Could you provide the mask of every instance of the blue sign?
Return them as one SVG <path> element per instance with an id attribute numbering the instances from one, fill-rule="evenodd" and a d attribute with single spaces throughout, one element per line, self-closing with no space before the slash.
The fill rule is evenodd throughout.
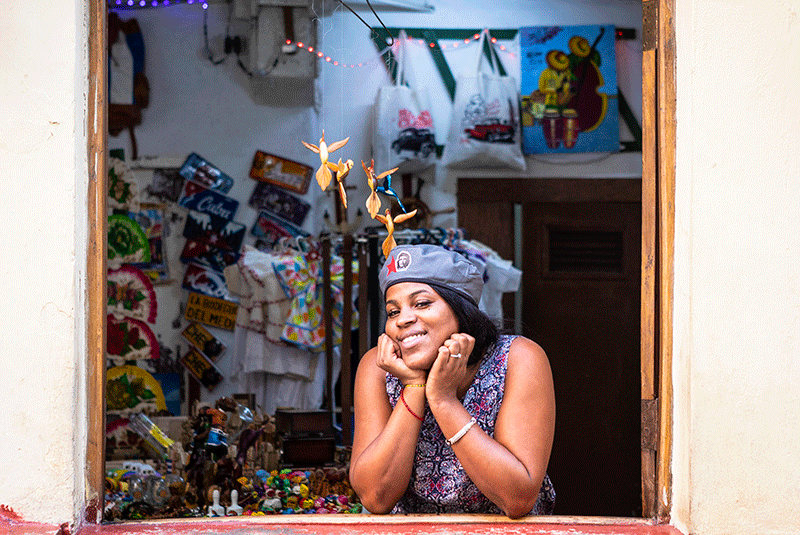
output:
<path id="1" fill-rule="evenodd" d="M 184 186 L 183 191 L 178 201 L 179 204 L 190 209 L 209 214 L 229 221 L 234 218 L 239 205 L 238 201 L 232 198 L 226 196 L 214 190 L 206 188 L 201 185 L 191 181 L 187 180 Z"/>

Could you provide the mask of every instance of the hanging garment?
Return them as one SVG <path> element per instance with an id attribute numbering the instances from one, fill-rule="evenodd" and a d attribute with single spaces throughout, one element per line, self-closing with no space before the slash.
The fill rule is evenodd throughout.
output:
<path id="1" fill-rule="evenodd" d="M 281 336 L 282 340 L 298 345 L 312 351 L 320 351 L 324 349 L 325 335 L 323 297 L 323 289 L 324 279 L 322 271 L 322 261 L 318 254 L 313 252 L 305 254 L 299 253 L 282 255 L 273 265 L 286 295 L 292 298 L 291 311 L 286 320 Z M 342 316 L 344 307 L 342 288 L 344 281 L 344 267 L 342 258 L 332 254 L 330 271 L 332 306 L 331 314 L 333 322 L 333 342 L 335 346 L 341 345 L 342 331 Z M 352 328 L 356 328 L 358 324 L 357 312 L 353 311 Z M 353 277 L 357 278 L 357 264 L 353 264 Z"/>
<path id="2" fill-rule="evenodd" d="M 279 338 L 287 315 L 290 310 L 291 302 L 282 289 L 274 270 L 274 263 L 278 257 L 245 245 L 244 252 L 236 264 L 226 268 L 225 275 L 229 290 L 240 298 L 240 302 L 235 333 L 235 356 L 230 373 L 234 377 L 246 373 L 263 372 L 278 375 L 289 375 L 308 380 L 313 379 L 317 357 L 308 352 L 280 342 Z"/>
<path id="3" fill-rule="evenodd" d="M 512 265 L 510 261 L 488 256 L 486 263 L 485 285 L 478 307 L 499 326 L 503 325 L 502 293 L 515 292 L 519 289 L 522 271 Z"/>
<path id="4" fill-rule="evenodd" d="M 284 375 L 275 375 L 261 372 L 245 374 L 247 391 L 255 394 L 257 403 L 266 414 L 274 414 L 277 408 L 301 410 L 316 410 L 322 408 L 325 397 L 326 359 L 320 357 L 316 362 L 313 381 Z M 339 347 L 335 347 L 333 353 L 332 381 L 335 384 L 339 377 L 341 365 L 341 355 Z"/>

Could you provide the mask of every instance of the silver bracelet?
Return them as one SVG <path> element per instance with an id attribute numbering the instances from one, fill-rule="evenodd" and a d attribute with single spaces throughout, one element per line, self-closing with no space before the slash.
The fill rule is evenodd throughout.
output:
<path id="1" fill-rule="evenodd" d="M 473 425 L 477 423 L 476 418 L 472 417 L 469 422 L 468 422 L 451 438 L 445 441 L 447 444 L 451 446 L 464 436 L 469 430 Z"/>

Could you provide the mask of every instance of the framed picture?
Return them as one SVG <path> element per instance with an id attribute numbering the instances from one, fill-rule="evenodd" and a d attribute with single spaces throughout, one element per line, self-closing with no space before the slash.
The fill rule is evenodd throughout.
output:
<path id="1" fill-rule="evenodd" d="M 250 177 L 257 180 L 273 184 L 301 194 L 306 194 L 313 171 L 312 167 L 261 151 L 256 151 L 250 172 Z"/>
<path id="2" fill-rule="evenodd" d="M 520 28 L 521 66 L 521 117 L 523 136 L 523 152 L 527 154 L 552 153 L 619 152 L 619 127 L 615 47 L 615 29 L 614 25 L 598 26 L 552 26 Z"/>
<path id="3" fill-rule="evenodd" d="M 152 179 L 150 184 L 145 187 L 145 193 L 156 200 L 163 202 L 177 202 L 182 190 L 185 179 L 179 172 L 179 168 L 154 168 L 152 171 Z"/>
<path id="4" fill-rule="evenodd" d="M 154 285 L 171 283 L 165 247 L 165 224 L 164 207 L 160 205 L 145 204 L 143 203 L 139 212 L 129 212 L 127 216 L 139 223 L 145 235 L 150 248 L 150 261 L 133 264 L 150 278 Z"/>

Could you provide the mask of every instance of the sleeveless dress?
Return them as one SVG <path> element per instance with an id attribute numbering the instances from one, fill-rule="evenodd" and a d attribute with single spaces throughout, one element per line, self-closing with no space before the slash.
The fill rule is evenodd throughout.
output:
<path id="1" fill-rule="evenodd" d="M 392 513 L 450 514 L 455 513 L 504 514 L 495 504 L 485 497 L 470 479 L 451 447 L 446 444 L 446 439 L 430 410 L 426 407 L 424 418 L 416 448 L 414 464 L 409 485 L 403 496 L 394 508 Z M 489 351 L 464 397 L 463 404 L 467 411 L 477 419 L 477 425 L 493 438 L 498 411 L 503 400 L 509 348 L 516 336 L 502 335 Z M 530 513 L 534 515 L 552 514 L 556 494 L 549 478 L 545 475 L 535 504 Z M 386 388 L 393 408 L 398 401 L 403 386 L 398 378 L 387 373 Z"/>

